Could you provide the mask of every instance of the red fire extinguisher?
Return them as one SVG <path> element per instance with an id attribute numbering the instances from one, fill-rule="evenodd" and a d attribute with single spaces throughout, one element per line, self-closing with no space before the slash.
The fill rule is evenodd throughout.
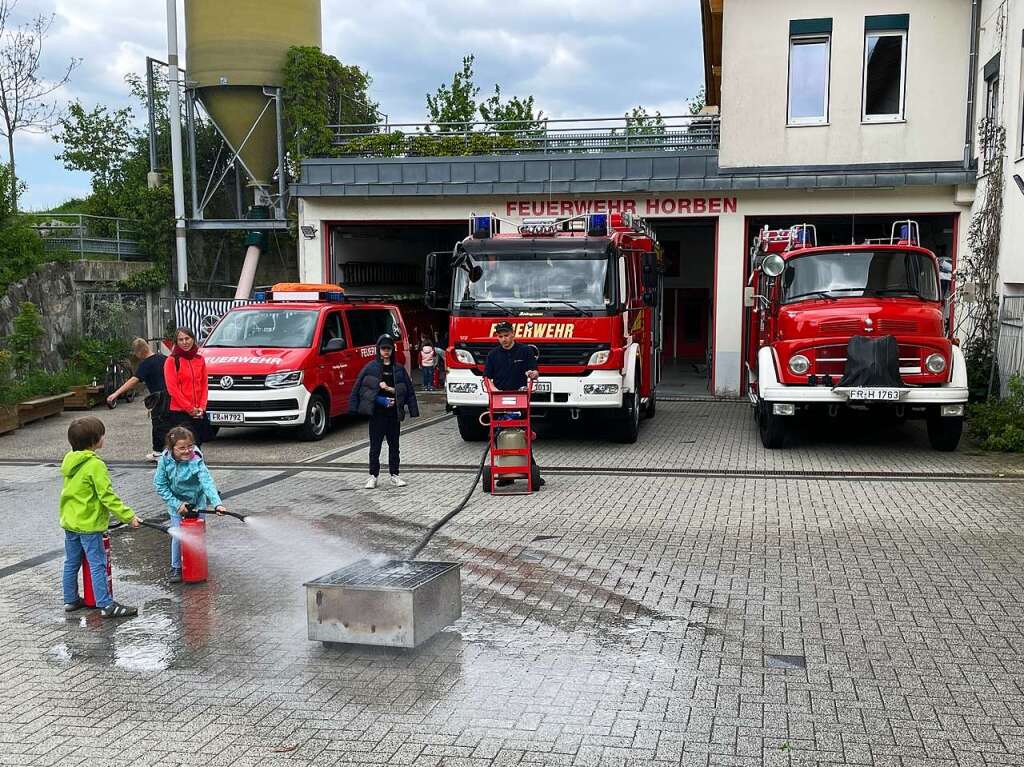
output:
<path id="1" fill-rule="evenodd" d="M 89 562 L 83 550 L 82 567 L 83 601 L 86 606 L 92 608 L 96 608 L 96 603 Z M 109 596 L 113 598 L 112 570 L 110 553 L 111 547 L 109 535 L 104 533 L 102 537 L 102 546 L 105 565 L 108 592 Z"/>
<path id="2" fill-rule="evenodd" d="M 182 580 L 188 583 L 206 582 L 208 576 L 207 557 L 205 539 L 205 520 L 194 512 L 186 512 L 182 517 L 180 530 L 181 536 Z"/>

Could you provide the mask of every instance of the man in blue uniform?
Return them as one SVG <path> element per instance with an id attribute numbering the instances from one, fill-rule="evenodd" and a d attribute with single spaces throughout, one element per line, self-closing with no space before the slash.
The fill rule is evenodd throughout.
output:
<path id="1" fill-rule="evenodd" d="M 536 380 L 538 376 L 536 355 L 532 347 L 515 341 L 513 326 L 507 320 L 496 324 L 495 331 L 500 345 L 489 353 L 485 363 L 484 376 L 495 390 L 512 391 L 523 389 L 527 386 L 527 379 Z M 498 479 L 495 484 L 502 486 L 510 484 L 512 479 Z M 546 483 L 540 477 L 538 487 Z M 536 466 L 535 462 L 531 453 L 531 465 Z"/>
<path id="2" fill-rule="evenodd" d="M 499 346 L 491 351 L 486 359 L 484 375 L 495 389 L 505 391 L 515 391 L 526 387 L 528 378 L 534 380 L 538 377 L 536 356 L 532 347 L 515 342 L 513 326 L 508 321 L 501 321 L 495 328 Z"/>

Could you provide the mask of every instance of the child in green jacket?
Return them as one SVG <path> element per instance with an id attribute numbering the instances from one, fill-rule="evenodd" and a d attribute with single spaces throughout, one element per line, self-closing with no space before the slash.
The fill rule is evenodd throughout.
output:
<path id="1" fill-rule="evenodd" d="M 137 608 L 119 604 L 113 600 L 107 586 L 106 559 L 102 538 L 109 525 L 110 513 L 134 527 L 140 526 L 137 517 L 114 492 L 106 465 L 95 453 L 104 446 L 105 425 L 96 417 L 84 417 L 73 421 L 68 430 L 68 439 L 72 449 L 64 457 L 61 468 L 64 481 L 60 499 L 60 523 L 65 532 L 65 559 L 63 571 L 64 611 L 72 612 L 83 607 L 84 603 L 78 594 L 78 574 L 84 553 L 90 570 L 96 604 L 104 618 L 129 617 L 137 614 Z"/>

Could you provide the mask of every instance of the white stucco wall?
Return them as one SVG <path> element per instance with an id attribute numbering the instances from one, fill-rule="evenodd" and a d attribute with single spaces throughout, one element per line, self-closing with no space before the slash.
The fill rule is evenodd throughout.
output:
<path id="1" fill-rule="evenodd" d="M 968 76 L 971 3 L 966 0 L 731 0 L 724 5 L 723 40 L 721 167 L 933 162 L 963 160 Z M 905 123 L 863 125 L 861 121 L 865 15 L 910 14 L 907 54 Z M 832 18 L 829 125 L 787 127 L 787 97 L 790 19 Z"/>

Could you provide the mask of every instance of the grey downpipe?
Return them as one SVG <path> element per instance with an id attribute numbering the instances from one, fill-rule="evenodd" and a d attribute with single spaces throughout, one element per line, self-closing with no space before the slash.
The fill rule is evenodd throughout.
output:
<path id="1" fill-rule="evenodd" d="M 970 170 L 974 152 L 976 98 L 978 65 L 977 65 L 980 28 L 980 0 L 972 0 L 970 52 L 969 57 L 969 75 L 968 79 L 966 128 L 963 166 L 965 170 Z"/>

